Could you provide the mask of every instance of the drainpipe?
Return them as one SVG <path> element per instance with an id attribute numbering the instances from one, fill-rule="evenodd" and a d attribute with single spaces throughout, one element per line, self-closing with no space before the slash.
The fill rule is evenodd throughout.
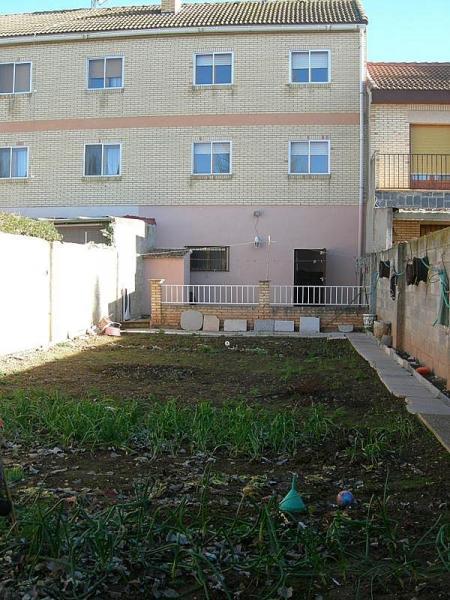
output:
<path id="1" fill-rule="evenodd" d="M 358 258 L 362 257 L 364 246 L 364 177 L 365 173 L 364 164 L 365 143 L 364 134 L 364 129 L 365 125 L 364 120 L 365 88 L 365 81 L 366 63 L 365 48 L 366 40 L 365 36 L 366 32 L 365 28 L 361 28 L 360 31 L 360 112 L 359 135 L 359 149 L 360 153 L 359 160 L 359 197 L 358 220 Z"/>

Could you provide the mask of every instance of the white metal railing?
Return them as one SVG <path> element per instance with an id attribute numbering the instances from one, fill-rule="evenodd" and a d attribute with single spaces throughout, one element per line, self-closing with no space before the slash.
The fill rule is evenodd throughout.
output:
<path id="1" fill-rule="evenodd" d="M 189 285 L 166 284 L 161 286 L 162 292 L 162 304 L 215 304 L 252 305 L 258 303 L 259 295 L 258 293 L 259 285 L 197 285 L 193 284 Z"/>
<path id="2" fill-rule="evenodd" d="M 271 288 L 271 304 L 284 306 L 297 305 L 353 306 L 368 306 L 368 298 L 367 289 L 363 286 L 304 286 L 282 285 L 273 285 Z"/>

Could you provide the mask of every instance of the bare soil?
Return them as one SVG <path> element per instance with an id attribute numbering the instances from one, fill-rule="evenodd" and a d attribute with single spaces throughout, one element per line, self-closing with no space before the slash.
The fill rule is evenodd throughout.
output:
<path id="1" fill-rule="evenodd" d="M 346 340 L 306 340 L 287 338 L 229 338 L 230 348 L 226 347 L 222 338 L 136 334 L 119 338 L 91 338 L 63 344 L 49 350 L 21 354 L 0 360 L 0 394 L 6 396 L 20 389 L 56 391 L 75 397 L 106 397 L 124 401 L 134 399 L 141 403 L 164 402 L 172 397 L 185 404 L 208 400 L 218 405 L 238 397 L 255 406 L 284 407 L 324 405 L 333 411 L 339 409 L 339 423 L 347 427 L 364 424 L 378 426 L 401 414 L 406 415 L 403 404 L 388 393 L 368 364 L 355 353 Z M 288 491 L 292 473 L 299 473 L 299 488 L 313 515 L 325 527 L 337 510 L 335 500 L 338 490 L 351 489 L 358 501 L 351 511 L 353 518 L 362 517 L 373 498 L 382 496 L 388 481 L 390 512 L 405 538 L 420 539 L 439 513 L 447 523 L 450 497 L 448 455 L 425 428 L 417 423 L 417 432 L 409 444 L 393 450 L 381 461 L 350 460 L 344 451 L 350 442 L 338 436 L 320 447 L 306 448 L 293 457 L 268 456 L 258 461 L 220 456 L 190 455 L 188 448 L 176 456 L 165 456 L 154 459 L 146 453 L 130 449 L 109 448 L 93 453 L 83 448 L 46 448 L 38 439 L 31 448 L 17 443 L 4 450 L 3 455 L 7 467 L 21 466 L 26 478 L 13 484 L 12 489 L 16 498 L 38 488 L 43 492 L 72 504 L 82 498 L 94 510 L 129 498 L 137 481 L 150 478 L 160 489 L 157 502 L 164 506 L 176 504 L 187 498 L 197 499 L 199 484 L 207 469 L 213 482 L 210 505 L 216 516 L 234 514 L 244 488 L 257 476 L 260 482 L 254 494 L 255 502 L 274 495 L 279 499 Z M 438 581 L 430 579 L 417 586 L 410 582 L 389 591 L 375 590 L 374 598 L 421 600 L 448 598 L 450 577 L 446 575 Z M 104 598 L 150 598 L 149 591 L 132 582 L 139 574 L 132 574 L 129 585 L 112 589 Z M 317 589 L 316 599 L 353 598 L 357 595 L 351 582 L 339 582 L 331 589 Z M 193 599 L 206 597 L 187 581 L 183 597 Z M 258 598 L 257 588 L 248 588 L 246 598 Z M 0 598 L 11 598 L 1 586 L 4 576 L 0 575 Z M 370 598 L 370 590 L 366 590 L 360 598 Z M 224 598 L 221 592 L 210 598 Z"/>

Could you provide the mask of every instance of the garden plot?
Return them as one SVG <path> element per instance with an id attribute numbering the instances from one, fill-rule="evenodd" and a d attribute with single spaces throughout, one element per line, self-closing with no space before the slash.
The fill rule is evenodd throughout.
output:
<path id="1" fill-rule="evenodd" d="M 448 598 L 450 560 L 448 456 L 431 435 L 386 391 L 375 374 L 345 340 L 309 340 L 270 338 L 225 339 L 157 334 L 73 342 L 56 347 L 48 353 L 32 353 L 0 362 L 0 411 L 7 448 L 2 452 L 18 516 L 17 529 L 0 520 L 0 598 L 313 598 Z M 309 511 L 295 517 L 279 513 L 278 503 L 288 491 L 293 472 L 299 475 L 298 487 Z M 336 494 L 344 488 L 352 491 L 357 501 L 348 510 L 336 507 Z"/>

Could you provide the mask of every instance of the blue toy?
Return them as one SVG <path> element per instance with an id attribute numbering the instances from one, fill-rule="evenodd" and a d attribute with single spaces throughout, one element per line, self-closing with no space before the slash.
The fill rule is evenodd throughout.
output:
<path id="1" fill-rule="evenodd" d="M 349 491 L 347 490 L 343 490 L 338 493 L 337 498 L 337 503 L 340 507 L 344 508 L 348 507 L 354 503 L 354 498 L 353 494 Z"/>

